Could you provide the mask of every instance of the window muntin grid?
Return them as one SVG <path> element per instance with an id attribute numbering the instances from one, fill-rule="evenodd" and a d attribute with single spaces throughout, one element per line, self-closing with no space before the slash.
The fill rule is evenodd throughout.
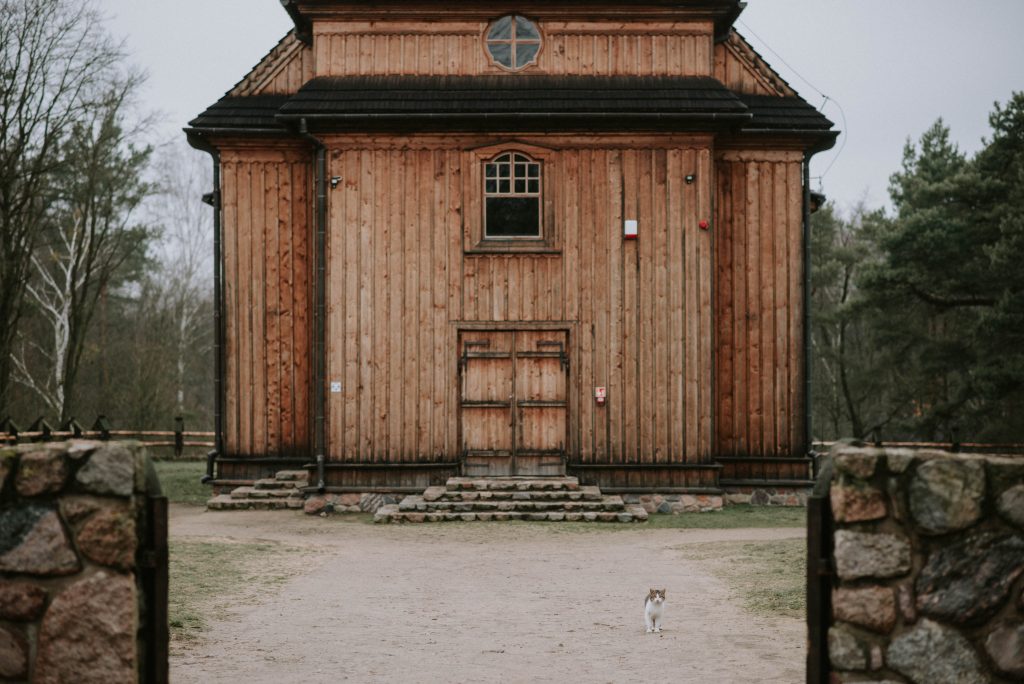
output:
<path id="1" fill-rule="evenodd" d="M 484 183 L 485 210 L 484 239 L 538 239 L 542 237 L 540 212 L 541 206 L 541 165 L 522 154 L 509 152 L 502 154 L 485 164 Z"/>
<path id="2" fill-rule="evenodd" d="M 534 23 L 522 16 L 510 15 L 499 19 L 490 26 L 485 41 L 487 51 L 494 63 L 509 70 L 519 70 L 535 63 L 541 46 L 541 39 L 539 31 Z"/>

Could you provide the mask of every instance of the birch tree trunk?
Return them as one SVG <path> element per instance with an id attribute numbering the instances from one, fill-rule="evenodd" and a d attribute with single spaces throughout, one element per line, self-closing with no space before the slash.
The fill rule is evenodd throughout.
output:
<path id="1" fill-rule="evenodd" d="M 61 146 L 62 164 L 54 179 L 54 196 L 40 236 L 41 245 L 31 257 L 31 275 L 25 291 L 49 335 L 49 341 L 27 341 L 15 358 L 16 379 L 37 394 L 62 423 L 69 419 L 86 336 L 102 292 L 109 287 L 123 286 L 139 276 L 144 264 L 146 244 L 153 232 L 145 226 L 132 223 L 135 210 L 152 189 L 142 178 L 151 150 L 136 148 L 129 142 L 139 131 L 127 130 L 124 122 L 131 96 L 140 82 L 130 75 L 109 90 L 101 109 L 94 110 L 90 119 L 79 121 Z M 27 346 L 34 347 L 34 364 L 24 352 Z"/>
<path id="2" fill-rule="evenodd" d="M 103 97 L 124 55 L 120 45 L 109 39 L 91 0 L 0 0 L 0 416 L 8 415 L 16 336 L 25 310 L 27 286 L 44 217 L 50 209 L 53 177 L 62 162 L 56 151 L 73 126 L 97 106 L 97 96 Z"/>

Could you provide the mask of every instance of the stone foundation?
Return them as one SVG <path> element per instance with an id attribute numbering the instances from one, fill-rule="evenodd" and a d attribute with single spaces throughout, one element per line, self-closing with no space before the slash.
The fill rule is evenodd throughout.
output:
<path id="1" fill-rule="evenodd" d="M 404 498 L 405 494 L 357 493 L 327 493 L 307 496 L 304 505 L 304 510 L 307 514 L 324 516 L 334 513 L 376 513 L 382 506 L 397 504 Z"/>
<path id="2" fill-rule="evenodd" d="M 143 450 L 138 444 L 75 440 L 64 443 L 28 444 L 0 450 L 0 681 L 75 682 L 83 684 L 140 681 L 144 647 L 139 631 L 143 602 L 137 556 L 146 524 L 145 493 L 160 491 Z"/>
<path id="3" fill-rule="evenodd" d="M 672 514 L 700 512 L 708 512 L 722 509 L 725 501 L 722 495 L 694 494 L 622 494 L 622 501 L 627 504 L 642 506 L 647 513 Z"/>
<path id="4" fill-rule="evenodd" d="M 860 448 L 843 445 L 833 450 L 834 473 L 830 494 L 835 529 L 833 615 L 828 641 L 833 682 L 887 681 L 926 684 L 1024 682 L 1024 459 L 901 449 Z"/>
<path id="5" fill-rule="evenodd" d="M 723 488 L 726 506 L 736 504 L 762 506 L 805 507 L 812 488 L 794 487 L 763 487 L 741 486 L 727 486 Z"/>

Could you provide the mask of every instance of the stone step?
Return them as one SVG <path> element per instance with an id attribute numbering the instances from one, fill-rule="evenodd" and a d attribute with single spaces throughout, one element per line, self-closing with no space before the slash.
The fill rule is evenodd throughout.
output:
<path id="1" fill-rule="evenodd" d="M 275 475 L 275 479 L 281 481 L 293 481 L 297 482 L 298 486 L 305 486 L 308 481 L 308 473 L 304 470 L 283 470 L 277 472 Z"/>
<path id="2" fill-rule="evenodd" d="M 262 479 L 256 480 L 253 486 L 257 489 L 267 490 L 276 489 L 298 489 L 303 485 L 297 481 L 284 480 L 284 481 L 271 478 Z"/>
<path id="3" fill-rule="evenodd" d="M 576 490 L 485 490 L 481 491 L 473 490 L 457 490 L 453 491 L 442 487 L 433 487 L 424 492 L 424 499 L 431 501 L 451 501 L 455 502 L 478 501 L 544 501 L 548 500 L 591 501 L 599 501 L 603 497 L 599 487 L 588 487 L 584 486 Z"/>
<path id="4" fill-rule="evenodd" d="M 234 499 L 256 499 L 279 498 L 297 498 L 301 499 L 303 495 L 300 489 L 294 488 L 268 489 L 259 489 L 250 486 L 236 487 L 231 491 L 229 496 Z"/>
<path id="5" fill-rule="evenodd" d="M 478 478 L 454 477 L 448 479 L 445 486 L 446 490 L 451 492 L 464 491 L 536 491 L 552 490 L 573 491 L 580 488 L 577 477 L 538 477 L 534 478 L 512 477 Z"/>
<path id="6" fill-rule="evenodd" d="M 234 498 L 230 495 L 221 494 L 212 498 L 206 503 L 208 510 L 268 510 L 301 509 L 303 505 L 302 497 L 254 498 Z"/>
<path id="7" fill-rule="evenodd" d="M 606 511 L 599 512 L 593 511 L 575 512 L 555 511 L 541 512 L 495 511 L 447 512 L 437 511 L 400 511 L 398 505 L 386 505 L 379 508 L 374 517 L 374 523 L 413 523 L 467 521 L 501 521 L 516 520 L 562 522 L 599 522 L 640 523 L 648 520 L 648 513 L 640 506 L 630 506 L 618 512 Z"/>
<path id="8" fill-rule="evenodd" d="M 398 504 L 400 511 L 435 512 L 465 512 L 478 511 L 536 513 L 543 512 L 571 512 L 594 511 L 614 512 L 625 510 L 622 498 L 616 495 L 599 497 L 599 500 L 505 500 L 501 501 L 485 500 L 453 501 L 444 500 L 426 501 L 424 496 L 411 495 L 406 497 Z"/>

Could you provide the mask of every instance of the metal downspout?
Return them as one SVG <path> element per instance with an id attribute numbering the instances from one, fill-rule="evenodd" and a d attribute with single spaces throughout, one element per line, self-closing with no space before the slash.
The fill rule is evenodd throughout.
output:
<path id="1" fill-rule="evenodd" d="M 802 331 L 804 343 L 803 366 L 805 403 L 804 420 L 804 441 L 806 452 L 812 463 L 812 475 L 816 478 L 818 474 L 818 464 L 812 441 L 812 402 L 811 319 L 811 261 L 810 257 L 811 237 L 810 222 L 811 218 L 810 193 L 810 161 L 813 151 L 804 154 L 802 173 L 803 181 L 803 311 Z"/>
<path id="2" fill-rule="evenodd" d="M 214 385 L 214 449 L 207 453 L 205 474 L 201 478 L 201 484 L 207 484 L 215 479 L 215 464 L 217 457 L 223 454 L 224 445 L 223 432 L 223 413 L 225 385 L 223 379 L 225 365 L 224 356 L 223 300 L 222 257 L 220 171 L 220 154 L 210 146 L 200 143 L 190 138 L 190 142 L 197 148 L 209 153 L 213 161 L 213 190 L 202 198 L 204 202 L 213 208 L 213 242 L 214 252 L 213 265 L 214 287 L 214 355 L 215 368 Z"/>
<path id="3" fill-rule="evenodd" d="M 316 190 L 315 259 L 316 281 L 314 316 L 314 449 L 317 471 L 317 490 L 322 493 L 325 488 L 325 421 L 324 417 L 325 395 L 325 309 L 326 287 L 325 281 L 326 271 L 325 256 L 326 244 L 326 150 L 321 141 L 309 133 L 306 120 L 300 119 L 299 134 L 314 143 L 316 162 L 315 178 Z"/>

